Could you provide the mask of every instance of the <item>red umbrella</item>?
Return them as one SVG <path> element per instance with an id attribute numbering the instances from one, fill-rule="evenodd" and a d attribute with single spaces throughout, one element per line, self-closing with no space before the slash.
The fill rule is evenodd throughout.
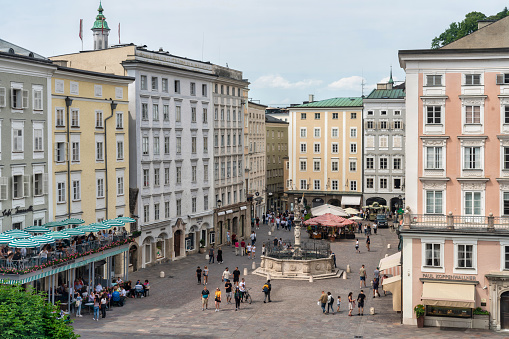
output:
<path id="1" fill-rule="evenodd" d="M 317 225 L 329 227 L 345 227 L 343 226 L 354 224 L 354 221 L 337 216 L 330 213 L 327 213 L 320 216 L 312 218 L 304 222 L 305 225 Z"/>

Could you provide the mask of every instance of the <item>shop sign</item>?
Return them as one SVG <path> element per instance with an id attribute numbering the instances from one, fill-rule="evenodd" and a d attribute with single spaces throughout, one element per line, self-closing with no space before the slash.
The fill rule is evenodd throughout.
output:
<path id="1" fill-rule="evenodd" d="M 430 279 L 452 280 L 465 280 L 474 281 L 476 280 L 476 276 L 468 275 L 455 275 L 441 274 L 437 274 L 423 273 L 423 278 Z"/>
<path id="2" fill-rule="evenodd" d="M 19 206 L 13 209 L 4 209 L 2 212 L 2 216 L 9 216 L 18 214 L 25 213 L 33 211 L 33 206 L 31 205 L 27 208 L 23 208 L 19 207 Z"/>

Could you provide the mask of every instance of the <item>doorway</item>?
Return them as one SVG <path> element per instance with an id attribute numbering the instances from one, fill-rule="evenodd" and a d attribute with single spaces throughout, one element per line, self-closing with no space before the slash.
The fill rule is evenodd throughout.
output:
<path id="1" fill-rule="evenodd" d="M 181 236 L 182 232 L 181 230 L 177 230 L 174 235 L 174 249 L 175 257 L 177 257 L 181 256 Z"/>
<path id="2" fill-rule="evenodd" d="M 500 313 L 501 329 L 509 329 L 509 291 L 503 292 L 500 298 Z"/>

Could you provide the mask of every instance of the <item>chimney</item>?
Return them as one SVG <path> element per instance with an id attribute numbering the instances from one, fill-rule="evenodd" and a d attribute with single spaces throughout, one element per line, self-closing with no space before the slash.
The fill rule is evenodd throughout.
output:
<path id="1" fill-rule="evenodd" d="M 489 25 L 494 22 L 496 21 L 494 20 L 479 20 L 478 23 L 478 29 L 480 29 Z"/>
<path id="2" fill-rule="evenodd" d="M 313 94 L 309 94 L 309 102 L 314 102 L 314 95 Z"/>

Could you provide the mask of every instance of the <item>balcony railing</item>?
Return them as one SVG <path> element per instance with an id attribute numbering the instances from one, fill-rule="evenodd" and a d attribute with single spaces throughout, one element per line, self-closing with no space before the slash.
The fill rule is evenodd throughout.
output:
<path id="1" fill-rule="evenodd" d="M 411 214 L 408 212 L 404 214 L 403 221 L 403 229 L 417 229 L 440 230 L 444 230 L 480 231 L 484 232 L 509 231 L 509 217 L 494 217 L 491 213 L 487 216 L 460 216 L 450 213 L 447 215 L 421 214 Z"/>
<path id="2" fill-rule="evenodd" d="M 65 263 L 89 255 L 97 253 L 116 247 L 130 243 L 133 239 L 126 233 L 124 234 L 89 241 L 85 241 L 78 245 L 71 245 L 70 241 L 66 240 L 49 245 L 43 245 L 36 249 L 27 249 L 26 253 L 18 260 L 13 260 L 13 255 L 0 256 L 0 273 L 7 274 L 24 274 L 57 265 L 65 265 Z M 50 246 L 51 250 L 47 254 L 47 258 L 42 258 L 40 252 L 43 246 Z"/>

